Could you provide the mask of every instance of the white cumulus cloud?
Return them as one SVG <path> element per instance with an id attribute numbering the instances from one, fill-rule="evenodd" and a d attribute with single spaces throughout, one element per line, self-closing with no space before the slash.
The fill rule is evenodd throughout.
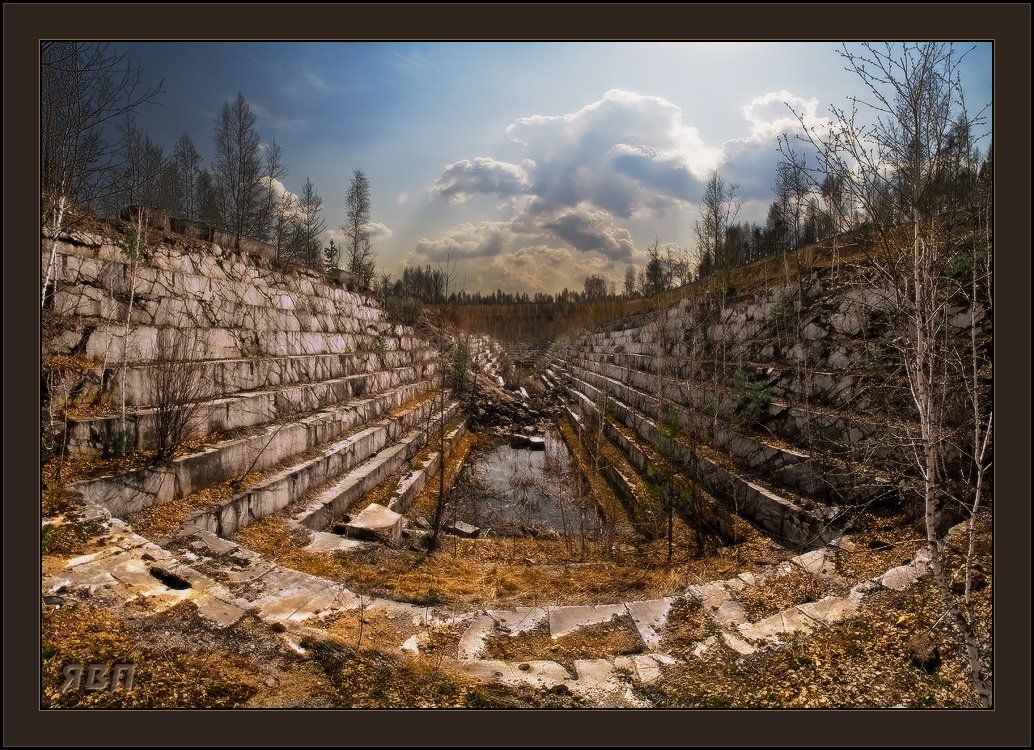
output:
<path id="1" fill-rule="evenodd" d="M 419 239 L 410 260 L 416 262 L 437 261 L 447 256 L 463 258 L 488 286 L 532 290 L 532 280 L 547 272 L 554 281 L 540 288 L 577 287 L 586 273 L 599 272 L 614 278 L 626 263 L 641 260 L 643 252 L 624 223 L 629 219 L 661 215 L 671 211 L 692 211 L 712 170 L 718 169 L 729 184 L 736 184 L 745 206 L 761 214 L 772 193 L 772 183 L 779 157 L 777 140 L 782 133 L 800 133 L 801 125 L 794 112 L 800 113 L 808 127 L 822 127 L 828 122 L 819 115 L 819 101 L 782 90 L 761 94 L 742 107 L 747 134 L 718 144 L 707 144 L 683 108 L 663 98 L 612 88 L 598 100 L 568 114 L 522 116 L 506 128 L 507 138 L 524 149 L 520 164 L 479 155 L 448 164 L 429 190 L 430 199 L 450 204 L 464 203 L 481 194 L 503 200 L 496 208 L 510 211 L 509 220 L 459 224 L 439 237 Z"/>
<path id="2" fill-rule="evenodd" d="M 522 193 L 529 187 L 530 183 L 524 166 L 500 161 L 487 157 L 477 157 L 471 160 L 466 159 L 445 166 L 443 173 L 429 190 L 430 196 L 436 199 L 441 199 L 454 204 L 462 203 L 468 200 L 476 193 L 512 196 Z"/>

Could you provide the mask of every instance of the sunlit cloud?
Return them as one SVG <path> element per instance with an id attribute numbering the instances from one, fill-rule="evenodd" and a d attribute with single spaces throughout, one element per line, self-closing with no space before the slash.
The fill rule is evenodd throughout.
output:
<path id="1" fill-rule="evenodd" d="M 524 148 L 525 156 L 518 164 L 478 155 L 448 164 L 428 190 L 430 200 L 455 205 L 470 202 L 477 194 L 503 199 L 496 209 L 509 210 L 510 219 L 460 224 L 439 237 L 419 239 L 410 258 L 412 262 L 440 261 L 445 256 L 470 260 L 470 266 L 490 264 L 493 279 L 511 272 L 513 288 L 527 287 L 528 271 L 517 272 L 534 253 L 583 259 L 560 270 L 584 277 L 587 268 L 597 266 L 612 273 L 618 266 L 644 257 L 624 221 L 694 209 L 711 171 L 717 168 L 738 190 L 751 217 L 764 212 L 779 158 L 778 139 L 782 133 L 800 133 L 799 111 L 807 127 L 822 127 L 827 122 L 818 115 L 819 101 L 780 90 L 757 96 L 741 108 L 749 135 L 710 146 L 680 108 L 664 98 L 615 89 L 605 93 L 602 98 L 568 114 L 523 116 L 505 128 L 508 139 Z M 576 286 L 576 278 L 563 278 L 564 286 Z"/>

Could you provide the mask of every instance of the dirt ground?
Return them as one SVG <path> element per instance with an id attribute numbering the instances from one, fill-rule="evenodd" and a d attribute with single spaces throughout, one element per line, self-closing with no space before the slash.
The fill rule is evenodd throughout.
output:
<path id="1" fill-rule="evenodd" d="M 584 604 L 668 595 L 683 590 L 685 586 L 764 567 L 796 554 L 759 535 L 744 544 L 722 548 L 713 554 L 698 559 L 681 544 L 671 565 L 667 565 L 666 540 L 609 546 L 588 542 L 522 537 L 495 537 L 472 539 L 444 536 L 440 547 L 432 553 L 377 545 L 351 553 L 312 553 L 302 549 L 302 540 L 292 537 L 282 519 L 271 515 L 245 528 L 234 539 L 284 565 L 339 581 L 369 594 L 424 605 L 446 605 L 464 609 L 490 605 L 504 607 L 525 605 Z"/>
<path id="2" fill-rule="evenodd" d="M 575 698 L 479 682 L 436 664 L 391 654 L 377 647 L 377 628 L 371 624 L 368 644 L 343 645 L 354 634 L 344 622 L 330 629 L 342 642 L 331 638 L 308 644 L 309 656 L 296 655 L 270 627 L 250 617 L 220 632 L 199 618 L 188 603 L 169 610 L 157 616 L 137 619 L 121 618 L 88 603 L 71 603 L 59 608 L 48 605 L 43 608 L 42 706 L 68 708 L 205 708 L 462 707 L 489 708 L 530 707 L 560 708 L 579 704 Z M 72 663 L 128 663 L 135 664 L 133 690 L 61 691 L 63 666 Z"/>
<path id="3" fill-rule="evenodd" d="M 722 646 L 702 659 L 692 659 L 666 669 L 663 681 L 636 689 L 649 701 L 658 707 L 680 707 L 811 708 L 859 707 L 970 708 L 979 706 L 969 682 L 960 639 L 944 615 L 943 599 L 928 576 L 902 593 L 883 589 L 866 601 L 858 615 L 806 635 L 792 636 L 784 646 L 743 657 Z M 991 675 L 993 656 L 991 633 L 993 593 L 990 574 L 992 544 L 989 519 L 983 518 L 978 531 L 975 562 L 980 572 L 968 607 L 977 630 L 984 669 Z M 954 571 L 953 586 L 959 590 L 962 557 L 958 545 L 948 550 L 946 568 Z M 923 663 L 916 658 L 916 644 L 920 644 L 937 657 Z M 883 564 L 868 549 L 856 558 L 876 567 Z M 698 626 L 691 639 L 706 633 L 706 629 Z M 665 643 L 675 656 L 678 650 L 676 643 Z M 676 631 L 668 636 L 682 642 Z"/>

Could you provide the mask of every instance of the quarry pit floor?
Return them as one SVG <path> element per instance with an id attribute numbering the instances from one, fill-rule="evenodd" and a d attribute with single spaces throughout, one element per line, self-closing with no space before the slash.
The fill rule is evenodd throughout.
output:
<path id="1" fill-rule="evenodd" d="M 215 624 L 186 601 L 156 610 L 144 596 L 113 610 L 101 599 L 56 593 L 44 599 L 44 665 L 48 674 L 73 657 L 101 652 L 146 663 L 137 680 L 146 687 L 128 696 L 95 693 L 86 700 L 49 692 L 47 705 L 265 707 L 370 706 L 498 707 L 657 706 L 853 706 L 901 704 L 963 706 L 965 674 L 961 664 L 946 652 L 936 673 L 915 666 L 910 650 L 913 637 L 935 623 L 924 578 L 905 588 L 885 587 L 866 595 L 852 616 L 811 631 L 789 629 L 776 647 L 738 652 L 715 626 L 716 609 L 708 596 L 717 581 L 767 580 L 766 586 L 745 586 L 732 595 L 745 623 L 762 623 L 818 601 L 850 597 L 866 580 L 880 580 L 921 553 L 921 536 L 901 514 L 870 515 L 828 566 L 810 570 L 803 554 L 756 532 L 739 544 L 717 546 L 697 556 L 690 536 L 674 539 L 679 554 L 668 561 L 666 537 L 645 540 L 627 525 L 606 540 L 515 534 L 467 538 L 447 535 L 434 553 L 374 544 L 346 554 L 314 553 L 274 514 L 245 527 L 230 540 L 283 568 L 344 585 L 366 598 L 392 601 L 441 615 L 416 628 L 412 619 L 372 606 L 314 615 L 299 638 L 292 626 L 248 614 L 226 627 Z M 53 527 L 44 558 L 45 575 L 98 552 L 106 537 L 77 520 Z M 626 605 L 611 612 L 612 602 L 668 602 L 659 641 L 644 643 L 643 624 Z M 492 450 L 499 442 L 469 432 L 446 467 L 446 480 L 454 482 L 470 454 Z M 75 499 L 53 492 L 49 510 L 73 520 Z M 978 539 L 982 565 L 990 566 L 989 529 L 982 524 Z M 623 677 L 621 669 L 596 677 L 589 666 L 616 663 L 636 674 Z M 990 586 L 976 593 L 975 609 L 990 616 Z M 414 514 L 434 507 L 430 489 L 414 502 Z M 458 659 L 474 633 L 476 661 Z M 565 614 L 581 619 L 571 631 L 562 631 Z M 515 626 L 505 613 L 519 613 L 531 621 Z M 886 680 L 873 692 L 874 675 Z M 600 610 L 603 615 L 586 617 L 584 610 Z M 484 629 L 485 612 L 496 618 Z"/>

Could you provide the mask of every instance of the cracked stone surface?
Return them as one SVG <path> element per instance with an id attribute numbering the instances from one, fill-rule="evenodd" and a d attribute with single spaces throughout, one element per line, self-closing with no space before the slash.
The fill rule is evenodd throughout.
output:
<path id="1" fill-rule="evenodd" d="M 662 637 L 662 631 L 672 604 L 672 598 L 660 598 L 655 600 L 628 602 L 625 606 L 634 623 L 641 638 L 647 647 L 653 648 L 659 645 Z"/>
<path id="2" fill-rule="evenodd" d="M 573 632 L 578 629 L 591 625 L 604 623 L 626 612 L 625 604 L 602 605 L 553 607 L 549 609 L 549 628 L 551 637 L 556 638 Z"/>

